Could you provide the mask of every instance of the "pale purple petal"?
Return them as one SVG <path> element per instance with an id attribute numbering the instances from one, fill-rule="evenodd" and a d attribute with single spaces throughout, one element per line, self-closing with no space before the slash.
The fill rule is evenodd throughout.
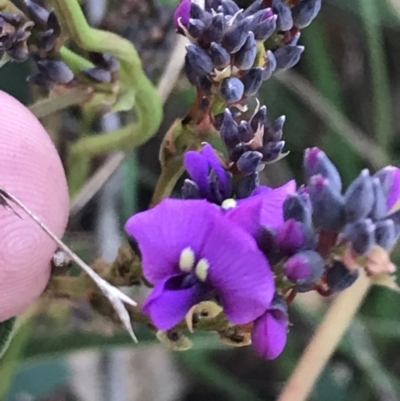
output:
<path id="1" fill-rule="evenodd" d="M 203 243 L 207 239 L 210 228 L 214 223 L 215 216 L 220 216 L 221 212 L 219 207 L 204 200 L 188 200 L 166 199 L 152 209 L 132 216 L 125 225 L 126 232 L 136 240 L 142 255 L 142 265 L 145 278 L 153 283 L 180 272 L 179 267 L 180 253 L 189 246 L 197 256 L 199 256 Z"/>
<path id="2" fill-rule="evenodd" d="M 207 281 L 216 291 L 228 319 L 235 324 L 244 324 L 252 321 L 259 316 L 269 307 L 274 294 L 275 285 L 268 261 L 258 248 L 253 237 L 221 215 L 219 219 L 215 219 L 215 223 L 208 234 L 207 240 L 204 244 L 201 256 L 209 262 Z"/>
<path id="3" fill-rule="evenodd" d="M 387 202 L 387 209 L 388 211 L 392 209 L 392 208 L 397 202 L 400 198 L 400 169 L 396 167 L 392 167 L 392 176 L 390 189 L 388 193 Z"/>
<path id="4" fill-rule="evenodd" d="M 288 320 L 286 314 L 279 310 L 269 310 L 254 322 L 252 333 L 252 344 L 258 354 L 262 357 L 269 360 L 274 359 L 280 355 L 284 348 L 286 343 L 287 337 Z"/>
<path id="5" fill-rule="evenodd" d="M 279 202 L 283 204 L 284 201 L 288 195 L 296 191 L 296 184 L 295 180 L 290 180 L 285 184 L 279 187 L 275 188 L 270 187 L 261 185 L 254 189 L 251 196 L 262 195 L 266 195 L 273 196 L 276 202 Z"/>
<path id="6" fill-rule="evenodd" d="M 195 279 L 189 286 L 184 286 L 185 274 L 179 274 L 159 281 L 146 300 L 142 308 L 143 312 L 149 315 L 155 326 L 160 330 L 167 330 L 173 327 L 183 319 L 189 311 L 191 307 L 204 300 L 207 293 L 206 286 Z"/>
<path id="7" fill-rule="evenodd" d="M 184 164 L 187 171 L 189 175 L 192 179 L 198 186 L 200 190 L 202 196 L 208 197 L 210 193 L 209 184 L 209 166 L 208 161 L 201 152 L 195 151 L 187 151 L 184 156 Z"/>

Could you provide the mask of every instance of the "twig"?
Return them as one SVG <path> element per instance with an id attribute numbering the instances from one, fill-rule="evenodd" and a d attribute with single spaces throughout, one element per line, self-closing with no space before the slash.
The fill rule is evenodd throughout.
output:
<path id="1" fill-rule="evenodd" d="M 322 119 L 321 120 L 333 129 L 340 135 L 364 158 L 376 169 L 378 169 L 390 163 L 390 156 L 381 149 L 361 130 L 356 126 L 334 107 L 331 102 L 318 92 L 308 81 L 300 75 L 292 71 L 285 71 L 284 73 L 276 75 L 276 79 L 293 92 Z"/>
<path id="2" fill-rule="evenodd" d="M 358 310 L 371 285 L 371 281 L 362 270 L 359 278 L 354 285 L 342 293 L 334 300 L 321 324 L 317 329 L 281 394 L 278 401 L 305 401 L 310 394 L 316 381 L 338 345 L 342 337 Z"/>
<path id="3" fill-rule="evenodd" d="M 54 234 L 39 218 L 16 197 L 2 187 L 0 187 L 0 194 L 1 204 L 10 206 L 8 201 L 12 202 L 18 206 L 57 244 L 60 249 L 64 251 L 66 255 L 80 267 L 96 283 L 103 293 L 108 299 L 117 313 L 122 323 L 131 336 L 134 341 L 137 342 L 137 340 L 131 325 L 129 314 L 124 305 L 124 303 L 129 305 L 136 306 L 136 302 L 134 301 L 120 290 L 110 284 L 93 271 L 93 269 L 89 266 Z"/>

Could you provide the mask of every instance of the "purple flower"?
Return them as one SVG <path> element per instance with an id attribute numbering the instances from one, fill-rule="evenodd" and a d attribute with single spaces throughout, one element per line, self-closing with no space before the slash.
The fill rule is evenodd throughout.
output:
<path id="1" fill-rule="evenodd" d="M 258 354 L 265 359 L 271 360 L 279 356 L 283 350 L 286 344 L 288 325 L 288 321 L 287 306 L 285 300 L 280 295 L 275 295 L 271 306 L 265 313 L 255 320 L 252 332 L 252 344 Z"/>
<path id="2" fill-rule="evenodd" d="M 188 23 L 190 18 L 191 0 L 182 0 L 175 9 L 173 19 L 174 17 L 174 23 L 175 27 L 179 33 L 183 33 L 181 26 L 182 25 L 186 27 Z"/>
<path id="3" fill-rule="evenodd" d="M 154 324 L 161 330 L 169 330 L 183 319 L 191 307 L 202 301 L 213 298 L 220 302 L 228 319 L 235 324 L 243 324 L 251 322 L 263 313 L 270 305 L 274 291 L 274 282 L 269 264 L 250 235 L 226 218 L 219 207 L 204 200 L 187 200 L 167 199 L 152 209 L 135 215 L 128 220 L 125 227 L 128 234 L 136 239 L 142 255 L 143 274 L 155 287 L 144 303 L 143 311 L 150 315 Z"/>
<path id="4" fill-rule="evenodd" d="M 184 160 L 184 164 L 188 173 L 192 179 L 197 185 L 200 191 L 201 197 L 209 200 L 209 201 L 220 204 L 225 199 L 231 196 L 232 188 L 231 178 L 229 174 L 222 166 L 216 155 L 214 150 L 211 145 L 207 143 L 200 152 L 196 151 L 189 151 L 185 153 Z"/>
<path id="5" fill-rule="evenodd" d="M 296 191 L 296 184 L 293 179 L 282 186 L 277 188 L 273 188 L 266 186 L 259 186 L 254 190 L 249 198 L 238 200 L 239 201 L 228 200 L 223 203 L 222 207 L 227 209 L 226 216 L 239 225 L 254 236 L 258 236 L 257 235 L 261 226 L 268 226 L 275 229 L 282 225 L 284 221 L 283 214 L 283 204 L 287 196 Z"/>
<path id="6" fill-rule="evenodd" d="M 383 190 L 387 198 L 386 205 L 389 212 L 400 198 L 400 169 L 396 167 L 392 166 L 388 166 L 376 172 L 375 177 L 379 178 L 382 185 Z"/>

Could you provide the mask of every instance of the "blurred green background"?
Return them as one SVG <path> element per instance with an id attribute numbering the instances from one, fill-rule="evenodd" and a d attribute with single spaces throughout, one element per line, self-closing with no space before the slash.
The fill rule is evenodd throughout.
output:
<path id="1" fill-rule="evenodd" d="M 196 336 L 194 349 L 183 353 L 173 353 L 164 349 L 145 328 L 136 327 L 140 345 L 133 345 L 125 333 L 116 333 L 84 304 L 72 306 L 62 302 L 47 304 L 40 316 L 14 338 L 13 343 L 0 363 L 0 399 L 10 401 L 36 400 L 45 401 L 101 401 L 168 400 L 199 401 L 209 399 L 217 401 L 255 401 L 276 399 L 330 301 L 312 296 L 303 296 L 291 309 L 291 328 L 287 348 L 279 359 L 268 362 L 261 360 L 248 348 L 233 349 L 221 345 L 213 335 Z M 283 114 L 287 117 L 284 134 L 290 156 L 264 170 L 264 182 L 277 185 L 294 176 L 301 182 L 301 162 L 304 149 L 309 146 L 320 146 L 339 168 L 345 183 L 353 179 L 364 166 L 374 171 L 386 164 L 400 164 L 400 0 L 323 0 L 322 11 L 312 25 L 303 31 L 300 41 L 306 49 L 299 64 L 293 69 L 265 82 L 259 97 L 273 119 Z M 375 287 L 371 290 L 361 310 L 317 384 L 312 400 L 392 401 L 400 399 L 400 295 L 387 289 Z M 174 45 L 175 33 L 170 23 L 175 0 L 94 0 L 83 2 L 89 18 L 97 25 L 117 32 L 132 40 L 139 50 L 147 73 L 156 83 Z M 175 118 L 184 116 L 193 97 L 193 90 L 181 76 L 165 105 L 164 123 L 157 135 L 148 143 L 136 151 L 124 165 L 110 190 L 116 234 L 111 229 L 109 235 L 118 235 L 125 218 L 148 204 L 159 170 L 157 155 L 164 132 Z M 103 253 L 104 245 L 98 232 L 100 219 L 110 195 L 104 191 L 71 221 L 65 240 L 89 262 Z M 30 104 L 41 94 L 26 85 L 25 79 L 33 67 L 28 63 L 4 66 L 0 71 L 0 88 L 12 94 L 26 104 Z M 79 110 L 71 109 L 43 121 L 62 152 L 66 142 L 77 134 L 81 120 Z M 399 256 L 395 251 L 393 261 L 398 262 Z M 241 0 L 243 7 L 250 2 Z"/>

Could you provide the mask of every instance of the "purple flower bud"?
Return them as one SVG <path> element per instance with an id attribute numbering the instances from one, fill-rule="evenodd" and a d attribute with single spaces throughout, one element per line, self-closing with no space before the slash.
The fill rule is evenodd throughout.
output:
<path id="1" fill-rule="evenodd" d="M 263 77 L 262 77 L 264 81 L 270 78 L 277 67 L 277 64 L 276 59 L 272 51 L 268 50 L 266 54 L 266 64 L 264 68 L 263 75 Z"/>
<path id="2" fill-rule="evenodd" d="M 193 67 L 190 61 L 190 58 L 187 53 L 185 56 L 184 70 L 187 77 L 189 81 L 193 86 L 197 86 L 199 78 L 202 74 L 198 74 L 196 70 Z"/>
<path id="3" fill-rule="evenodd" d="M 385 220 L 379 221 L 375 224 L 375 241 L 377 245 L 385 249 L 389 250 L 395 243 L 398 237 L 396 227 L 392 219 L 386 219 Z"/>
<path id="4" fill-rule="evenodd" d="M 298 32 L 292 39 L 287 42 L 286 41 L 286 45 L 290 45 L 294 46 L 297 45 L 299 40 L 301 36 L 301 32 Z"/>
<path id="5" fill-rule="evenodd" d="M 266 162 L 271 162 L 277 159 L 281 153 L 284 147 L 285 143 L 285 141 L 281 141 L 277 142 L 270 142 L 268 143 L 260 149 L 259 150 L 263 155 L 263 161 Z"/>
<path id="6" fill-rule="evenodd" d="M 372 179 L 367 169 L 364 169 L 361 173 L 350 185 L 346 191 L 344 196 L 346 216 L 348 221 L 356 221 L 367 217 L 371 212 L 373 208 L 375 199 L 374 195 L 374 191 L 372 183 Z"/>
<path id="7" fill-rule="evenodd" d="M 278 17 L 277 22 L 277 28 L 283 31 L 287 31 L 290 30 L 293 26 L 293 20 L 290 6 L 280 0 L 273 0 L 272 4 L 272 8 L 274 12 Z"/>
<path id="8" fill-rule="evenodd" d="M 50 29 L 45 31 L 37 33 L 38 37 L 37 40 L 37 44 L 40 49 L 46 51 L 44 52 L 49 52 L 54 48 L 56 41 L 57 37 L 52 29 Z"/>
<path id="9" fill-rule="evenodd" d="M 308 203 L 304 195 L 301 195 L 296 192 L 288 195 L 283 204 L 283 214 L 285 220 L 293 219 L 302 223 L 307 226 L 311 226 L 312 220 L 312 215 L 311 204 L 308 198 Z"/>
<path id="10" fill-rule="evenodd" d="M 374 176 L 379 179 L 382 185 L 383 190 L 387 198 L 387 211 L 391 210 L 392 208 L 400 198 L 400 169 L 396 167 L 392 166 L 387 166 L 377 172 Z"/>
<path id="11" fill-rule="evenodd" d="M 292 13 L 294 24 L 297 27 L 301 29 L 306 27 L 310 24 L 320 11 L 321 7 L 321 0 L 301 0 L 291 9 Z"/>
<path id="12" fill-rule="evenodd" d="M 246 70 L 250 69 L 253 65 L 255 60 L 257 51 L 257 47 L 254 36 L 254 32 L 249 32 L 248 36 L 243 46 L 235 55 L 234 61 L 236 67 L 242 70 Z"/>
<path id="13" fill-rule="evenodd" d="M 201 6 L 194 2 L 191 2 L 190 9 L 190 18 L 195 19 L 200 19 L 207 26 L 210 22 L 212 18 L 212 14 L 202 9 Z"/>
<path id="14" fill-rule="evenodd" d="M 205 9 L 206 11 L 211 12 L 211 10 L 215 10 L 216 12 L 217 8 L 221 5 L 221 0 L 205 0 Z"/>
<path id="15" fill-rule="evenodd" d="M 260 250 L 267 256 L 270 263 L 272 263 L 271 259 L 273 259 L 274 255 L 279 252 L 277 247 L 276 240 L 276 231 L 271 227 L 265 226 L 261 226 L 257 234 L 256 238 L 257 244 Z"/>
<path id="16" fill-rule="evenodd" d="M 47 22 L 49 14 L 49 12 L 44 8 L 40 6 L 34 2 L 30 0 L 25 0 L 25 4 L 27 8 L 27 13 L 30 18 L 35 24 L 38 27 L 42 29 L 46 29 L 47 27 Z"/>
<path id="17" fill-rule="evenodd" d="M 74 79 L 74 75 L 71 69 L 62 61 L 58 60 L 53 60 L 43 59 L 37 61 L 37 65 L 41 73 L 46 73 L 49 79 L 54 82 L 60 84 L 66 84 L 70 82 Z"/>
<path id="18" fill-rule="evenodd" d="M 183 198 L 186 199 L 201 199 L 201 195 L 200 190 L 198 186 L 194 181 L 187 179 L 185 179 L 181 192 Z"/>
<path id="19" fill-rule="evenodd" d="M 326 279 L 328 286 L 332 291 L 337 292 L 342 291 L 348 288 L 358 279 L 359 275 L 359 270 L 351 271 L 339 260 L 334 260 L 331 266 L 327 269 Z"/>
<path id="20" fill-rule="evenodd" d="M 278 118 L 271 124 L 270 125 L 266 125 L 264 135 L 264 142 L 276 142 L 280 141 L 283 135 L 283 127 L 286 120 L 286 117 L 283 115 Z"/>
<path id="21" fill-rule="evenodd" d="M 27 77 L 27 81 L 28 83 L 36 85 L 42 87 L 46 89 L 50 89 L 53 85 L 53 81 L 52 83 L 47 76 L 41 73 L 36 74 L 32 75 L 31 75 Z"/>
<path id="22" fill-rule="evenodd" d="M 221 69 L 222 69 L 226 67 L 230 64 L 231 58 L 230 54 L 220 45 L 214 42 L 212 42 L 210 46 L 210 56 L 213 63 L 216 68 Z"/>
<path id="23" fill-rule="evenodd" d="M 249 122 L 245 120 L 240 121 L 240 122 L 238 126 L 238 133 L 240 141 L 246 143 L 250 141 L 254 138 L 254 133 L 251 127 Z"/>
<path id="24" fill-rule="evenodd" d="M 286 220 L 276 231 L 276 240 L 278 248 L 286 255 L 291 255 L 305 248 L 308 240 L 304 227 L 301 223 L 293 219 Z"/>
<path id="25" fill-rule="evenodd" d="M 189 0 L 182 0 L 175 9 L 173 19 L 174 17 L 174 23 L 175 27 L 179 33 L 183 33 L 183 31 L 180 25 L 186 26 L 188 24 L 190 17 L 191 5 L 191 1 Z"/>
<path id="26" fill-rule="evenodd" d="M 287 70 L 291 68 L 299 62 L 301 55 L 304 50 L 304 46 L 294 46 L 286 45 L 277 49 L 274 53 L 276 59 L 277 65 L 277 69 Z"/>
<path id="27" fill-rule="evenodd" d="M 228 149 L 229 160 L 233 162 L 233 163 L 237 162 L 242 154 L 246 151 L 250 150 L 248 146 L 247 147 L 244 143 L 240 143 L 233 148 Z"/>
<path id="28" fill-rule="evenodd" d="M 234 77 L 229 77 L 231 78 L 226 78 L 221 82 L 220 87 L 220 93 L 224 100 L 228 103 L 235 103 L 242 99 L 244 92 L 244 86 L 242 82 L 238 78 Z"/>
<path id="29" fill-rule="evenodd" d="M 243 20 L 238 23 L 234 24 L 232 28 L 226 32 L 223 38 L 222 42 L 222 46 L 230 53 L 236 53 L 244 44 L 247 38 L 248 34 L 248 21 Z"/>
<path id="30" fill-rule="evenodd" d="M 263 0 L 257 0 L 253 2 L 252 2 L 249 7 L 246 8 L 243 12 L 243 16 L 246 17 L 250 16 L 256 13 L 262 9 L 263 7 Z"/>
<path id="31" fill-rule="evenodd" d="M 256 113 L 255 113 L 250 122 L 251 127 L 254 132 L 257 131 L 258 127 L 260 126 L 264 126 L 267 115 L 267 108 L 264 104 L 263 107 L 262 105 Z"/>
<path id="32" fill-rule="evenodd" d="M 320 175 L 315 175 L 309 179 L 308 188 L 313 210 L 313 218 L 316 226 L 326 230 L 339 232 L 345 224 L 346 216 L 344 206 L 344 201 L 343 197 L 334 185 L 332 185 L 330 180 Z"/>
<path id="33" fill-rule="evenodd" d="M 276 29 L 277 25 L 277 17 L 276 15 L 272 15 L 264 20 L 254 28 L 253 33 L 254 31 L 255 39 L 258 41 L 262 41 L 262 42 L 266 40 L 273 34 Z"/>
<path id="34" fill-rule="evenodd" d="M 206 44 L 213 42 L 220 43 L 222 40 L 224 34 L 224 30 L 225 20 L 224 15 L 220 13 L 219 13 L 212 17 L 211 23 L 207 26 L 207 27 L 204 32 L 202 39 Z"/>
<path id="35" fill-rule="evenodd" d="M 196 19 L 189 19 L 189 21 L 186 27 L 187 30 L 191 36 L 195 39 L 199 39 L 203 34 L 206 28 L 205 24 L 200 20 Z"/>
<path id="36" fill-rule="evenodd" d="M 213 69 L 213 64 L 211 59 L 207 52 L 198 46 L 193 44 L 186 45 L 187 54 L 187 58 L 194 70 L 200 75 L 209 74 Z"/>
<path id="37" fill-rule="evenodd" d="M 313 283 L 321 277 L 324 272 L 324 261 L 320 254 L 314 251 L 307 250 L 309 251 L 305 251 L 297 253 L 286 261 L 284 265 L 284 271 L 287 278 L 292 282 L 301 285 L 307 285 Z"/>
<path id="38" fill-rule="evenodd" d="M 101 83 L 111 82 L 112 77 L 110 71 L 108 71 L 102 68 L 96 67 L 92 68 L 85 68 L 82 70 L 85 75 L 90 79 L 96 82 Z"/>
<path id="39" fill-rule="evenodd" d="M 238 199 L 241 199 L 249 197 L 253 191 L 259 184 L 259 176 L 258 171 L 254 173 L 246 176 L 241 179 L 236 183 L 235 190 L 236 195 Z"/>
<path id="40" fill-rule="evenodd" d="M 386 199 L 381 183 L 378 178 L 377 179 L 376 177 L 372 179 L 372 183 L 374 195 L 374 203 L 373 207 L 369 216 L 370 217 L 374 220 L 377 220 L 382 218 L 386 215 L 387 211 L 386 206 Z"/>
<path id="41" fill-rule="evenodd" d="M 238 6 L 234 1 L 230 0 L 222 0 L 221 4 L 223 11 L 225 15 L 234 15 L 240 10 Z"/>
<path id="42" fill-rule="evenodd" d="M 224 112 L 224 115 L 220 130 L 221 138 L 227 148 L 233 148 L 240 143 L 238 132 L 238 125 L 234 120 L 231 112 L 227 107 Z"/>
<path id="43" fill-rule="evenodd" d="M 305 150 L 303 162 L 303 167 L 305 175 L 305 180 L 307 181 L 313 176 L 319 174 L 328 179 L 331 185 L 335 187 L 339 191 L 341 191 L 342 183 L 340 175 L 338 171 L 334 165 L 323 151 L 316 147 L 312 148 L 309 148 Z"/>
<path id="44" fill-rule="evenodd" d="M 356 221 L 357 222 L 347 224 L 344 230 L 343 235 L 350 243 L 353 250 L 355 252 L 359 255 L 364 255 L 368 253 L 375 244 L 375 225 L 369 218 L 364 220 Z"/>
<path id="45" fill-rule="evenodd" d="M 237 162 L 237 166 L 240 172 L 241 172 L 246 175 L 251 174 L 257 171 L 263 156 L 260 152 L 254 151 L 248 151 L 244 153 L 243 153 Z"/>
<path id="46" fill-rule="evenodd" d="M 61 33 L 61 27 L 58 20 L 57 16 L 54 9 L 52 9 L 49 13 L 49 15 L 47 21 L 47 28 L 53 30 L 55 36 L 58 37 Z"/>
<path id="47" fill-rule="evenodd" d="M 258 91 L 261 86 L 262 82 L 263 69 L 259 67 L 254 67 L 249 70 L 241 79 L 242 82 L 244 86 L 244 94 L 247 96 L 254 96 Z"/>

